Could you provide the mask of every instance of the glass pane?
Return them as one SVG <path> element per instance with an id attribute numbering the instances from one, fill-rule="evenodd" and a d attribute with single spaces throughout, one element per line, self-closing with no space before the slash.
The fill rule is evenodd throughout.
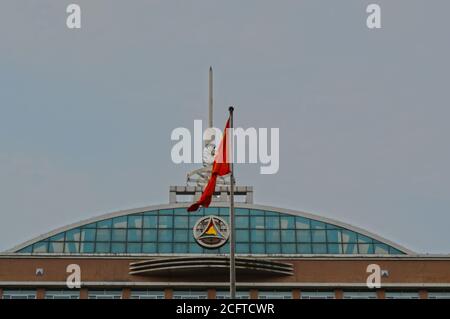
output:
<path id="1" fill-rule="evenodd" d="M 297 244 L 297 253 L 302 254 L 311 254 L 312 252 L 311 244 Z"/>
<path id="2" fill-rule="evenodd" d="M 62 242 L 50 242 L 49 244 L 49 248 L 48 252 L 51 253 L 62 253 L 64 248 L 64 243 Z"/>
<path id="3" fill-rule="evenodd" d="M 110 251 L 110 243 L 96 243 L 96 246 L 95 251 L 98 253 L 109 253 Z"/>
<path id="4" fill-rule="evenodd" d="M 219 248 L 219 253 L 225 253 L 229 254 L 230 251 L 229 240 L 225 245 Z"/>
<path id="5" fill-rule="evenodd" d="M 236 253 L 249 253 L 249 244 L 245 243 L 237 243 L 236 246 Z"/>
<path id="6" fill-rule="evenodd" d="M 142 216 L 140 215 L 131 215 L 129 216 L 128 217 L 128 227 L 131 228 L 142 228 Z"/>
<path id="7" fill-rule="evenodd" d="M 267 238 L 266 239 L 267 242 L 279 242 L 280 240 L 280 231 L 278 230 L 267 230 L 266 233 Z"/>
<path id="8" fill-rule="evenodd" d="M 281 240 L 284 242 L 295 242 L 295 230 L 282 230 L 281 233 Z"/>
<path id="9" fill-rule="evenodd" d="M 359 234 L 358 235 L 358 243 L 372 243 L 372 239 L 366 236 Z"/>
<path id="10" fill-rule="evenodd" d="M 143 232 L 143 241 L 146 242 L 155 242 L 157 239 L 157 230 L 151 229 L 145 229 Z"/>
<path id="11" fill-rule="evenodd" d="M 272 216 L 279 217 L 280 214 L 277 212 L 270 211 L 266 211 L 265 214 L 265 216 Z"/>
<path id="12" fill-rule="evenodd" d="M 127 252 L 130 253 L 141 253 L 141 243 L 128 243 L 127 246 Z"/>
<path id="13" fill-rule="evenodd" d="M 157 252 L 162 253 L 172 253 L 172 244 L 170 243 L 159 243 L 158 249 L 159 251 Z"/>
<path id="14" fill-rule="evenodd" d="M 159 214 L 162 215 L 173 215 L 173 209 L 161 209 L 163 210 L 159 210 Z"/>
<path id="15" fill-rule="evenodd" d="M 373 244 L 358 244 L 359 254 L 372 254 L 374 253 L 374 249 Z"/>
<path id="16" fill-rule="evenodd" d="M 80 239 L 80 229 L 77 228 L 77 229 L 70 230 L 66 232 L 66 241 L 79 241 Z"/>
<path id="17" fill-rule="evenodd" d="M 311 242 L 311 231 L 309 230 L 297 230 L 297 241 L 300 242 L 304 242 L 308 243 Z"/>
<path id="18" fill-rule="evenodd" d="M 47 247 L 48 243 L 44 241 L 45 242 L 40 242 L 33 245 L 33 252 L 38 253 L 46 253 L 47 251 Z"/>
<path id="19" fill-rule="evenodd" d="M 125 243 L 112 243 L 111 252 L 114 253 L 125 253 L 126 251 Z"/>
<path id="20" fill-rule="evenodd" d="M 53 236 L 48 239 L 51 241 L 64 241 L 65 235 L 64 231 L 63 233 L 60 233 Z"/>
<path id="21" fill-rule="evenodd" d="M 392 247 L 389 247 L 389 254 L 395 254 L 395 255 L 399 254 L 403 254 L 402 252 Z"/>
<path id="22" fill-rule="evenodd" d="M 172 242 L 172 230 L 159 230 L 158 233 L 158 241 L 167 242 Z"/>
<path id="23" fill-rule="evenodd" d="M 190 229 L 194 228 L 195 224 L 196 224 L 200 217 L 198 216 L 189 216 L 189 227 Z"/>
<path id="24" fill-rule="evenodd" d="M 175 209 L 174 210 L 174 216 L 187 215 L 189 215 L 189 213 L 186 208 L 177 208 Z M 216 213 L 214 214 L 218 215 L 218 208 L 215 208 Z"/>
<path id="25" fill-rule="evenodd" d="M 113 229 L 112 232 L 112 241 L 126 241 L 126 229 Z"/>
<path id="26" fill-rule="evenodd" d="M 320 243 L 326 242 L 326 232 L 323 230 L 313 230 L 312 233 L 312 238 L 313 242 L 322 242 Z"/>
<path id="27" fill-rule="evenodd" d="M 249 217 L 247 216 L 237 216 L 236 219 L 236 228 L 249 228 Z"/>
<path id="28" fill-rule="evenodd" d="M 341 231 L 339 230 L 327 230 L 327 241 L 329 242 L 336 243 L 340 243 L 341 241 Z"/>
<path id="29" fill-rule="evenodd" d="M 342 249 L 341 244 L 335 243 L 329 243 L 328 246 L 328 253 L 333 254 L 340 254 L 342 253 Z"/>
<path id="30" fill-rule="evenodd" d="M 267 253 L 270 254 L 279 254 L 281 253 L 280 244 L 267 244 Z"/>
<path id="31" fill-rule="evenodd" d="M 311 220 L 311 228 L 314 229 L 318 230 L 321 229 L 325 229 L 325 223 L 321 222 L 322 221 Z"/>
<path id="32" fill-rule="evenodd" d="M 251 244 L 251 252 L 254 254 L 264 254 L 265 252 L 265 245 L 263 244 Z"/>
<path id="33" fill-rule="evenodd" d="M 280 225 L 282 229 L 294 229 L 295 227 L 295 217 L 293 216 L 284 216 L 280 217 Z"/>
<path id="34" fill-rule="evenodd" d="M 264 211 L 251 209 L 252 210 L 248 210 L 250 211 L 250 215 L 255 216 L 262 216 L 266 215 L 264 213 Z"/>
<path id="35" fill-rule="evenodd" d="M 202 253 L 203 251 L 202 247 L 201 247 L 197 244 L 195 243 L 191 243 L 193 244 L 189 244 L 189 252 L 192 253 Z"/>
<path id="36" fill-rule="evenodd" d="M 229 216 L 229 208 L 224 207 L 220 207 L 219 210 L 219 216 Z"/>
<path id="37" fill-rule="evenodd" d="M 30 245 L 20 250 L 19 253 L 32 253 L 32 245 Z"/>
<path id="38" fill-rule="evenodd" d="M 342 239 L 344 243 L 356 243 L 357 241 L 357 234 L 355 232 L 347 230 L 343 230 L 342 233 Z"/>
<path id="39" fill-rule="evenodd" d="M 279 229 L 280 227 L 280 221 L 279 216 L 267 216 L 266 219 L 266 228 L 269 229 Z"/>
<path id="40" fill-rule="evenodd" d="M 113 219 L 113 227 L 116 228 L 127 228 L 127 216 L 120 216 L 122 217 L 117 217 Z"/>
<path id="41" fill-rule="evenodd" d="M 189 222 L 188 216 L 175 216 L 174 223 L 174 227 L 177 228 L 187 228 L 189 227 L 188 220 Z"/>
<path id="42" fill-rule="evenodd" d="M 106 219 L 108 220 L 99 221 L 97 224 L 98 228 L 111 228 L 112 224 L 112 220 L 110 219 Z"/>
<path id="43" fill-rule="evenodd" d="M 95 239 L 95 234 L 96 230 L 94 229 L 83 229 L 81 232 L 81 241 L 94 241 Z"/>
<path id="44" fill-rule="evenodd" d="M 188 230 L 182 229 L 184 230 L 177 229 L 175 230 L 174 231 L 174 241 L 179 242 L 186 242 L 188 239 Z"/>
<path id="45" fill-rule="evenodd" d="M 97 228 L 97 223 L 95 222 L 87 225 L 81 226 L 84 228 Z"/>
<path id="46" fill-rule="evenodd" d="M 235 211 L 236 215 L 247 215 L 249 214 L 249 210 L 244 208 L 236 208 Z"/>
<path id="47" fill-rule="evenodd" d="M 263 230 L 251 230 L 250 235 L 251 233 L 251 241 L 254 242 L 264 242 L 264 237 L 265 231 Z"/>
<path id="48" fill-rule="evenodd" d="M 64 252 L 67 253 L 78 253 L 79 251 L 79 243 L 77 242 L 66 242 L 65 245 Z"/>
<path id="49" fill-rule="evenodd" d="M 188 244 L 180 243 L 174 243 L 174 253 L 187 253 L 188 251 Z"/>
<path id="50" fill-rule="evenodd" d="M 127 238 L 129 242 L 139 242 L 141 241 L 142 231 L 137 229 L 128 229 L 128 233 Z"/>
<path id="51" fill-rule="evenodd" d="M 312 244 L 312 252 L 315 254 L 326 254 L 327 252 L 327 245 L 325 244 Z"/>
<path id="52" fill-rule="evenodd" d="M 169 216 L 161 215 L 163 216 L 159 216 L 159 228 L 172 228 L 173 226 L 172 224 L 173 220 L 173 216 Z"/>
<path id="53" fill-rule="evenodd" d="M 264 223 L 264 217 L 262 216 L 251 216 L 250 220 L 251 228 L 256 229 L 263 229 L 265 228 Z"/>
<path id="54" fill-rule="evenodd" d="M 98 229 L 97 232 L 97 241 L 110 241 L 111 235 L 111 231 L 108 229 Z"/>
<path id="55" fill-rule="evenodd" d="M 388 245 L 381 243 L 375 243 L 374 246 L 374 253 L 377 254 L 388 254 L 389 250 L 389 249 Z"/>
<path id="56" fill-rule="evenodd" d="M 249 242 L 249 231 L 247 230 L 236 230 L 236 240 L 239 242 Z"/>
<path id="57" fill-rule="evenodd" d="M 146 228 L 156 228 L 157 226 L 157 216 L 155 215 L 153 216 L 144 216 L 143 219 L 143 227 Z"/>
<path id="58" fill-rule="evenodd" d="M 347 244 L 343 244 L 343 253 L 346 254 L 357 254 L 358 252 L 357 248 L 357 244 L 355 243 L 349 243 Z"/>
<path id="59" fill-rule="evenodd" d="M 93 253 L 94 251 L 94 243 L 92 242 L 85 242 L 80 244 L 80 252 L 83 253 Z"/>
<path id="60" fill-rule="evenodd" d="M 295 254 L 296 252 L 296 244 L 282 244 L 281 246 L 283 255 L 284 254 Z"/>
<path id="61" fill-rule="evenodd" d="M 143 246 L 143 253 L 156 253 L 157 251 L 157 247 L 155 243 L 144 243 Z"/>
<path id="62" fill-rule="evenodd" d="M 296 219 L 296 228 L 299 229 L 310 229 L 310 220 L 306 218 L 297 216 Z"/>

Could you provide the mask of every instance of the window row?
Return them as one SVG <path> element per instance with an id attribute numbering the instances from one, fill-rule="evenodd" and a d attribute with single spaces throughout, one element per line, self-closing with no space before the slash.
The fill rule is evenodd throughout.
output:
<path id="1" fill-rule="evenodd" d="M 165 293 L 163 289 L 132 289 L 130 293 L 130 299 L 165 299 Z M 101 289 L 88 289 L 88 299 L 122 299 L 123 294 L 121 289 L 111 289 L 107 290 Z M 291 289 L 270 290 L 266 289 L 260 289 L 257 293 L 258 299 L 292 299 L 294 294 Z M 208 296 L 207 290 L 189 289 L 180 290 L 176 289 L 172 291 L 172 299 L 206 299 Z M 36 290 L 30 289 L 4 289 L 2 299 L 36 299 Z M 45 291 L 45 299 L 80 299 L 80 291 L 64 289 L 55 290 L 50 289 Z M 332 299 L 336 298 L 336 294 L 334 290 L 300 290 L 300 299 Z M 344 290 L 342 296 L 345 299 L 378 299 L 377 291 L 371 290 Z M 419 291 L 398 291 L 393 290 L 385 292 L 385 299 L 420 299 Z M 450 299 L 450 291 L 428 291 L 428 299 Z M 250 299 L 250 294 L 249 290 L 236 290 L 236 299 Z M 229 290 L 215 290 L 216 299 L 229 299 Z"/>
<path id="2" fill-rule="evenodd" d="M 218 249 L 204 249 L 196 243 L 170 242 L 86 242 L 79 243 L 77 242 L 40 242 L 33 245 L 33 253 L 149 253 L 177 253 L 181 254 L 190 253 L 203 253 L 220 254 L 229 252 L 229 243 Z M 385 244 L 379 243 L 363 244 L 349 243 L 345 244 L 335 243 L 250 243 L 237 241 L 236 246 L 236 252 L 242 254 L 396 254 L 397 251 Z"/>
<path id="3" fill-rule="evenodd" d="M 152 211 L 130 215 L 116 217 L 92 223 L 54 235 L 42 241 L 24 248 L 18 252 L 25 253 L 145 253 L 162 252 L 174 253 L 203 252 L 201 248 L 190 248 L 194 242 L 192 229 L 200 217 L 194 214 L 184 215 L 185 208 Z M 275 212 L 238 208 L 236 212 L 236 239 L 242 253 L 285 253 L 307 253 L 354 254 L 360 253 L 367 254 L 402 254 L 402 252 L 387 245 L 376 241 L 371 238 L 337 226 L 299 216 L 293 216 Z M 202 209 L 203 214 L 225 214 L 223 218 L 228 219 L 228 208 L 213 208 Z M 282 250 L 275 247 L 281 244 L 286 247 Z"/>
<path id="4" fill-rule="evenodd" d="M 192 238 L 192 228 L 184 229 L 90 229 L 72 230 L 58 234 L 49 238 L 48 241 L 53 242 L 61 242 L 68 241 L 72 242 L 97 241 L 103 242 L 112 241 L 124 241 L 135 242 L 168 241 L 185 242 Z M 366 236 L 347 230 L 294 230 L 288 229 L 284 230 L 262 229 L 242 229 L 236 228 L 236 237 L 238 241 L 243 241 L 262 242 L 266 241 L 271 242 L 324 242 L 347 243 L 371 243 L 372 239 Z"/>

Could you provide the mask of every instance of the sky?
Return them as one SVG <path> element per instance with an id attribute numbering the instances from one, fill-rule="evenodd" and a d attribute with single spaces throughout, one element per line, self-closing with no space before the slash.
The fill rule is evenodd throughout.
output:
<path id="1" fill-rule="evenodd" d="M 364 228 L 420 253 L 450 253 L 450 150 L 449 63 L 448 18 L 450 2 L 445 0 L 347 1 L 288 0 L 208 1 L 139 0 L 127 1 L 1 0 L 0 5 L 0 251 L 67 224 L 117 210 L 167 203 L 169 185 L 185 185 L 187 173 L 199 164 L 174 164 L 171 160 L 171 131 L 179 126 L 193 129 L 194 119 L 207 120 L 208 66 L 214 67 L 215 125 L 224 126 L 228 105 L 235 105 L 235 126 L 280 128 L 280 169 L 276 175 L 260 175 L 259 164 L 240 164 L 235 166 L 238 185 L 254 185 L 255 203 L 310 212 Z M 66 26 L 66 8 L 71 2 L 81 6 L 81 30 L 69 30 Z M 381 29 L 371 30 L 366 27 L 366 6 L 375 2 L 381 6 Z"/>

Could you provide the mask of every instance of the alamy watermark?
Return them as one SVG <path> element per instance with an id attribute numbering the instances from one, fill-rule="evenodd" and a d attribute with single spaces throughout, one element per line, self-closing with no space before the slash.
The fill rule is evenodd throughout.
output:
<path id="1" fill-rule="evenodd" d="M 276 174 L 279 169 L 279 128 L 256 128 L 252 127 L 245 129 L 239 127 L 230 129 L 229 136 L 232 141 L 233 148 L 230 152 L 230 161 L 234 163 L 240 163 L 260 164 L 260 174 Z M 210 128 L 203 130 L 202 120 L 194 120 L 193 134 L 188 128 L 182 127 L 175 128 L 171 134 L 171 140 L 176 142 L 171 151 L 171 159 L 175 164 L 188 163 L 194 163 L 201 164 L 205 162 L 203 146 L 211 140 L 214 146 L 219 145 L 222 135 L 222 131 L 217 128 Z"/>

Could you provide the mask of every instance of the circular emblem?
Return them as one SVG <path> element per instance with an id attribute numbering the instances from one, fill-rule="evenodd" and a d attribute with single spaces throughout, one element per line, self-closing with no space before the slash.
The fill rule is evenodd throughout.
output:
<path id="1" fill-rule="evenodd" d="M 195 239 L 199 245 L 205 248 L 211 249 L 218 248 L 224 245 L 227 241 L 229 237 L 229 227 L 225 220 L 219 217 L 215 216 L 206 216 L 201 218 L 200 218 L 194 226 L 193 230 L 193 234 Z"/>

